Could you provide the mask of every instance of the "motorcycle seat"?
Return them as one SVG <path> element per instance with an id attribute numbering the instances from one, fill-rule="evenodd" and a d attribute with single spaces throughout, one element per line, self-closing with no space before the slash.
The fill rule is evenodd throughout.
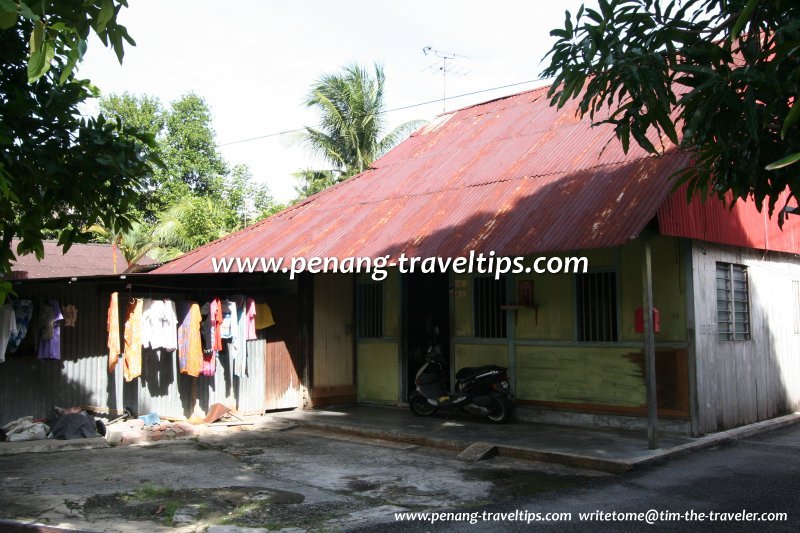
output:
<path id="1" fill-rule="evenodd" d="M 505 368 L 497 365 L 487 365 L 479 367 L 465 367 L 457 371 L 456 378 L 459 382 L 466 382 L 471 380 L 483 373 L 491 371 L 505 371 Z"/>

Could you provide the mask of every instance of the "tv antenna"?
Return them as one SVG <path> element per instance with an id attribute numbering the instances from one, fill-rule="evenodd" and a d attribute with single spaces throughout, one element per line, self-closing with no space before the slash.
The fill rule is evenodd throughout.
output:
<path id="1" fill-rule="evenodd" d="M 454 67 L 454 61 L 460 58 L 468 58 L 468 56 L 436 49 L 433 49 L 431 45 L 423 47 L 422 51 L 425 56 L 432 56 L 442 61 L 437 62 L 424 70 L 430 70 L 435 67 L 438 70 L 442 72 L 443 91 L 442 96 L 443 113 L 446 113 L 446 81 L 448 73 L 460 76 L 466 75 L 466 72 Z"/>

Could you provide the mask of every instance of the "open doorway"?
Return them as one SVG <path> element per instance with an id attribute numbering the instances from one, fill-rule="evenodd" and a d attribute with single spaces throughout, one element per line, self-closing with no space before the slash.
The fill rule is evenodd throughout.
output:
<path id="1" fill-rule="evenodd" d="M 450 317 L 449 294 L 449 275 L 445 273 L 426 274 L 414 273 L 405 276 L 405 287 L 404 340 L 405 389 L 402 398 L 407 399 L 409 393 L 415 389 L 414 381 L 417 372 L 424 362 L 429 347 L 435 342 L 440 345 L 445 361 L 450 361 Z"/>

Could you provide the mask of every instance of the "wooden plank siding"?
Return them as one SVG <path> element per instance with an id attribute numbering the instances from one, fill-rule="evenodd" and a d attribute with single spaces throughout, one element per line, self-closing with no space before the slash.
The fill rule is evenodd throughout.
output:
<path id="1" fill-rule="evenodd" d="M 354 363 L 353 284 L 354 276 L 346 274 L 326 274 L 314 276 L 313 344 L 312 399 L 315 406 L 333 402 L 342 403 L 355 400 Z"/>
<path id="2" fill-rule="evenodd" d="M 696 330 L 695 335 L 698 423 L 698 433 L 708 433 L 759 421 L 796 409 L 800 403 L 800 332 L 796 332 L 793 317 L 797 310 L 796 281 L 800 279 L 800 264 L 794 255 L 731 247 L 695 241 L 692 246 L 693 283 Z M 741 265 L 747 268 L 750 321 L 750 340 L 729 341 L 718 338 L 716 273 L 718 262 Z"/>

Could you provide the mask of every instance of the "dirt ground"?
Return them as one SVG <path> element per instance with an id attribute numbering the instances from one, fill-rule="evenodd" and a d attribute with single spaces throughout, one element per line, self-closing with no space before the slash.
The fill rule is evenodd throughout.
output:
<path id="1" fill-rule="evenodd" d="M 567 487 L 602 474 L 560 466 L 499 458 L 469 464 L 457 459 L 454 452 L 303 429 L 262 430 L 150 444 L 53 453 L 30 453 L 0 458 L 0 518 L 94 531 L 128 532 L 153 531 L 204 531 L 212 525 L 230 525 L 292 531 L 305 530 L 345 531 L 354 527 L 393 522 L 395 510 L 456 509 L 463 506 L 487 505 L 538 492 Z"/>

